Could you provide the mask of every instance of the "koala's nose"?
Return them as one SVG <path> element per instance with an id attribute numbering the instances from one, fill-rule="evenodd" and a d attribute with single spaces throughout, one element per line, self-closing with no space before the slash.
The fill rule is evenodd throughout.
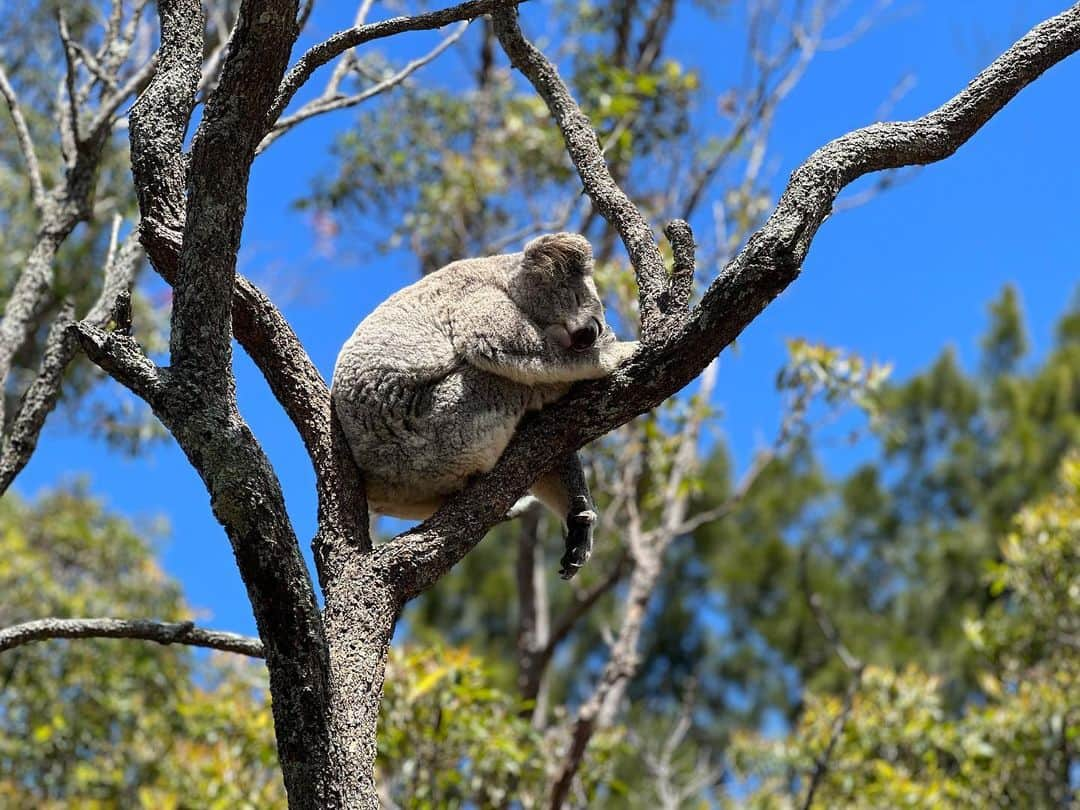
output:
<path id="1" fill-rule="evenodd" d="M 589 349 L 594 345 L 600 334 L 600 324 L 594 317 L 587 325 L 578 329 L 571 333 L 571 348 L 576 351 L 583 351 Z"/>

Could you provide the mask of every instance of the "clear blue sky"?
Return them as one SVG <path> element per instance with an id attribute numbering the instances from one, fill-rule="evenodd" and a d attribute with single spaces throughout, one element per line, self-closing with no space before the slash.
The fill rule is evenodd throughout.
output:
<path id="1" fill-rule="evenodd" d="M 918 371 L 949 342 L 971 364 L 990 301 L 1008 281 L 1020 288 L 1037 354 L 1047 348 L 1054 322 L 1080 281 L 1080 249 L 1077 238 L 1080 180 L 1075 144 L 1080 126 L 1080 58 L 1074 57 L 1029 87 L 952 159 L 925 169 L 904 184 L 864 206 L 834 216 L 819 232 L 800 279 L 747 330 L 736 349 L 722 358 L 717 397 L 725 412 L 721 426 L 741 462 L 774 432 L 779 407 L 772 385 L 788 337 L 805 336 L 895 363 L 898 377 Z M 849 48 L 819 55 L 777 119 L 773 150 L 776 189 L 801 160 L 825 141 L 870 121 L 901 75 L 913 73 L 918 83 L 895 107 L 891 117 L 917 117 L 953 95 L 996 54 L 1035 23 L 1066 8 L 1067 2 L 1008 1 L 899 3 L 902 10 Z M 241 260 L 242 269 L 278 297 L 299 286 L 302 296 L 284 295 L 283 308 L 327 379 L 338 349 L 358 321 L 388 294 L 413 279 L 414 266 L 407 257 L 380 258 L 360 244 L 350 250 L 373 260 L 350 266 L 318 256 L 308 226 L 289 204 L 307 190 L 311 176 L 330 163 L 325 151 L 334 133 L 351 124 L 349 112 L 314 121 L 282 139 L 255 165 Z M 173 529 L 162 547 L 165 569 L 183 582 L 189 600 L 214 627 L 251 633 L 254 626 L 226 538 L 213 519 L 202 484 L 171 441 L 138 459 L 127 459 L 62 427 L 58 420 L 47 431 L 36 455 L 15 486 L 25 496 L 82 475 L 111 508 L 137 518 L 166 517 Z M 314 527 L 313 478 L 302 446 L 249 361 L 238 351 L 237 370 L 242 410 L 276 465 L 304 550 Z M 735 34 L 728 23 L 695 18 L 676 32 L 676 53 L 685 63 L 702 65 L 707 83 L 718 89 L 735 70 Z M 321 38 L 351 23 L 353 4 L 322 0 L 308 39 Z M 389 55 L 406 57 L 432 44 L 433 37 L 420 33 L 394 45 Z M 540 30 L 547 7 L 536 0 L 525 11 L 526 32 Z M 427 67 L 429 77 L 449 68 L 437 64 Z"/>

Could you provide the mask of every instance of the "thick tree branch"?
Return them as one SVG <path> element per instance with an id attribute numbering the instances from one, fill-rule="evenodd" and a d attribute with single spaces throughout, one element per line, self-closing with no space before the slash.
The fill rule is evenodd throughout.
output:
<path id="1" fill-rule="evenodd" d="M 0 629 L 0 653 L 30 643 L 57 639 L 115 638 L 145 640 L 165 645 L 178 644 L 201 647 L 260 658 L 264 656 L 263 645 L 258 639 L 227 632 L 207 630 L 195 627 L 192 622 L 163 622 L 147 620 L 130 620 L 107 618 L 45 618 Z"/>
<path id="2" fill-rule="evenodd" d="M 187 160 L 183 152 L 185 134 L 194 104 L 203 54 L 203 18 L 199 0 L 163 0 L 157 4 L 161 30 L 156 72 L 130 111 L 131 164 L 142 217 L 140 226 L 142 241 L 153 264 L 159 268 L 163 263 L 175 267 L 185 215 L 187 176 Z"/>
<path id="3" fill-rule="evenodd" d="M 550 468 L 558 459 L 655 406 L 688 384 L 797 276 L 813 238 L 842 188 L 864 174 L 908 165 L 930 163 L 952 154 L 1027 84 L 1080 48 L 1080 4 L 1034 28 L 977 76 L 960 94 L 933 112 L 915 121 L 878 124 L 847 134 L 821 148 L 795 171 L 775 211 L 712 285 L 683 327 L 657 344 L 648 345 L 607 379 L 576 386 L 569 396 L 544 411 L 520 431 L 491 473 L 481 476 L 428 521 L 376 550 L 377 563 L 408 599 L 430 586 L 479 541 L 489 527 L 495 524 L 541 470 Z"/>
<path id="4" fill-rule="evenodd" d="M 589 120 L 574 100 L 554 65 L 524 37 L 518 24 L 516 7 L 501 8 L 493 13 L 494 29 L 512 64 L 526 76 L 546 103 L 563 135 L 567 151 L 580 177 L 585 191 L 593 201 L 597 209 L 619 232 L 637 276 L 643 339 L 648 343 L 658 340 L 665 312 L 661 308 L 664 291 L 667 286 L 667 274 L 661 253 L 649 224 L 639 210 L 617 184 L 608 168 L 597 136 Z"/>
<path id="5" fill-rule="evenodd" d="M 168 416 L 162 412 L 166 390 L 167 372 L 157 367 L 145 354 L 135 339 L 117 332 L 108 332 L 87 320 L 72 324 L 80 344 L 90 359 L 103 370 L 153 407 L 160 416 Z"/>
<path id="6" fill-rule="evenodd" d="M 236 258 L 246 209 L 248 179 L 256 148 L 263 135 L 262 125 L 286 67 L 291 48 L 297 35 L 297 3 L 286 0 L 255 2 L 242 2 L 218 85 L 205 106 L 202 121 L 192 143 L 187 193 L 188 201 L 171 325 L 170 352 L 174 374 L 195 379 L 205 394 L 226 397 L 231 390 L 231 307 Z"/>
<path id="7" fill-rule="evenodd" d="M 313 587 L 285 506 L 280 484 L 266 456 L 236 408 L 231 359 L 233 296 L 238 286 L 250 295 L 245 311 L 262 316 L 258 327 L 280 367 L 307 369 L 310 363 L 287 325 L 273 333 L 280 315 L 253 287 L 237 284 L 235 263 L 245 213 L 248 176 L 268 108 L 284 72 L 297 29 L 296 2 L 247 0 L 242 3 L 218 84 L 209 99 L 191 149 L 190 171 L 181 147 L 201 75 L 203 25 L 198 1 L 173 0 L 159 3 L 162 33 L 157 72 L 132 113 L 132 160 L 143 218 L 142 239 L 155 266 L 173 284 L 174 300 L 170 345 L 172 364 L 164 377 L 165 389 L 151 404 L 205 482 L 214 514 L 229 537 L 266 651 L 279 756 L 291 808 L 337 808 L 350 805 L 336 776 L 334 735 L 331 730 L 330 657 Z M 88 347 L 111 373 L 116 373 L 114 354 L 96 338 Z M 326 392 L 314 368 L 291 385 Z M 329 426 L 329 396 L 314 399 L 326 406 L 322 424 Z M 325 429 L 325 447 L 331 447 L 331 430 Z M 110 338 L 123 349 L 123 337 Z"/>
<path id="8" fill-rule="evenodd" d="M 364 43 L 409 31 L 437 29 L 458 21 L 474 19 L 502 8 L 513 7 L 526 0 L 470 0 L 455 6 L 409 17 L 400 17 L 358 26 L 338 32 L 326 40 L 310 48 L 289 71 L 282 81 L 266 119 L 265 130 L 270 131 L 297 92 L 317 69 L 341 54 Z"/>

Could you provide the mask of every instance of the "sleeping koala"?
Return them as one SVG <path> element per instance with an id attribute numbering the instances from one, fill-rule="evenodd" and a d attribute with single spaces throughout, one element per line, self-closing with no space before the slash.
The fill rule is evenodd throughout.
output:
<path id="1" fill-rule="evenodd" d="M 474 476 L 493 468 L 525 414 L 562 397 L 575 381 L 604 377 L 636 351 L 637 342 L 618 342 L 605 322 L 603 308 L 592 277 L 592 249 L 582 235 L 561 233 L 543 236 L 528 243 L 522 253 L 456 261 L 391 296 L 362 321 L 342 348 L 334 370 L 332 400 L 351 450 L 365 477 L 370 508 L 376 513 L 411 519 L 425 519 Z M 557 468 L 539 477 L 530 492 L 562 518 L 567 540 L 559 574 L 570 579 L 590 556 L 595 511 L 578 457 L 574 453 Z"/>

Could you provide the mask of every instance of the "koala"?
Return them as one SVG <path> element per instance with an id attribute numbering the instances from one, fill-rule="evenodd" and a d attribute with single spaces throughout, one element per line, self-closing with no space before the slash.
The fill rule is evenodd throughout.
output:
<path id="1" fill-rule="evenodd" d="M 525 416 L 564 396 L 575 381 L 605 377 L 637 350 L 637 341 L 618 341 L 604 319 L 604 310 L 592 276 L 592 249 L 586 238 L 569 232 L 535 238 L 519 253 L 455 261 L 391 296 L 359 324 L 338 355 L 332 382 L 332 402 L 351 451 L 364 474 L 370 508 L 375 513 L 409 519 L 426 519 L 473 477 L 493 468 Z M 569 580 L 591 556 L 595 509 L 577 453 L 538 478 L 529 492 L 562 519 L 566 546 L 559 574 Z M 507 516 L 512 517 L 526 506 L 527 496 Z"/>

